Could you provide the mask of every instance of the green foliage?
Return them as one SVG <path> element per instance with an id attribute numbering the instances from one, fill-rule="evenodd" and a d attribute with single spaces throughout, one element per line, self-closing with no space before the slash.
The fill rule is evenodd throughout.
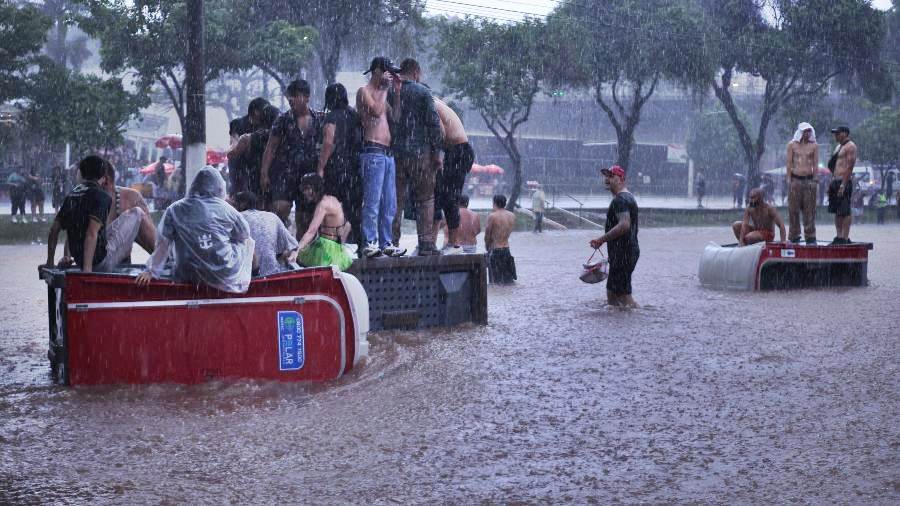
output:
<path id="1" fill-rule="evenodd" d="M 318 39 L 318 33 L 313 27 L 296 25 L 284 20 L 277 20 L 267 25 L 249 44 L 249 55 L 250 61 L 275 79 L 283 89 L 289 80 L 298 75 L 300 70 L 308 65 L 313 56 Z"/>
<path id="2" fill-rule="evenodd" d="M 435 49 L 437 58 L 444 66 L 443 84 L 448 95 L 467 100 L 481 115 L 487 126 L 504 147 L 509 155 L 514 168 L 514 183 L 507 207 L 511 209 L 515 208 L 522 183 L 521 157 L 518 151 L 515 137 L 517 128 L 528 120 L 535 97 L 539 93 L 545 74 L 545 58 L 551 54 L 544 36 L 544 24 L 530 19 L 518 24 L 500 24 L 469 19 L 455 21 L 443 21 L 438 26 L 439 37 Z"/>
<path id="3" fill-rule="evenodd" d="M 840 123 L 834 116 L 832 104 L 828 100 L 826 92 L 822 91 L 814 94 L 802 95 L 794 100 L 786 103 L 779 114 L 777 134 L 786 142 L 792 138 L 797 127 L 800 122 L 807 122 L 814 126 L 819 137 L 819 142 L 822 142 L 824 136 L 832 126 Z"/>
<path id="4" fill-rule="evenodd" d="M 139 93 L 147 95 L 155 82 L 164 88 L 183 124 L 185 111 L 184 82 L 184 65 L 187 57 L 186 2 L 175 0 L 85 0 L 90 14 L 80 17 L 79 26 L 88 33 L 101 41 L 101 69 L 112 74 L 120 74 L 130 71 L 134 73 Z M 252 11 L 250 4 L 239 0 L 206 0 L 205 5 L 205 19 L 206 79 L 210 81 L 229 71 L 239 70 L 248 67 L 245 37 L 252 25 L 249 16 Z"/>
<path id="5" fill-rule="evenodd" d="M 605 113 L 617 134 L 618 164 L 628 169 L 635 129 L 640 121 L 642 109 L 662 80 L 695 89 L 713 75 L 713 65 L 703 55 L 704 44 L 699 13 L 694 4 L 687 0 L 623 0 L 612 2 L 589 0 L 562 3 L 547 20 L 548 45 L 553 48 L 550 75 L 554 85 L 592 89 L 598 104 Z"/>
<path id="6" fill-rule="evenodd" d="M 124 129 L 129 119 L 137 116 L 139 110 L 149 104 L 145 96 L 132 94 L 124 90 L 121 80 L 116 78 L 105 80 L 93 75 L 82 75 L 55 64 L 49 64 L 42 67 L 39 73 L 32 78 L 30 95 L 31 101 L 23 115 L 30 130 L 45 135 L 52 144 L 71 143 L 76 153 L 113 147 L 122 143 Z"/>
<path id="7" fill-rule="evenodd" d="M 730 116 L 744 149 L 750 180 L 755 179 L 765 148 L 766 135 L 769 124 L 786 104 L 801 102 L 794 108 L 802 108 L 802 100 L 820 95 L 832 81 L 847 87 L 856 82 L 872 99 L 883 100 L 889 95 L 890 86 L 880 56 L 883 33 L 883 16 L 864 0 L 781 0 L 760 3 L 754 0 L 700 0 L 706 12 L 704 17 L 708 56 L 720 70 L 708 82 Z M 731 82 L 735 72 L 745 72 L 764 79 L 765 86 L 755 139 L 740 119 L 731 92 Z"/>
<path id="8" fill-rule="evenodd" d="M 440 36 L 436 47 L 437 59 L 444 64 L 445 71 L 443 83 L 448 94 L 468 100 L 474 108 L 484 115 L 489 123 L 502 122 L 507 126 L 517 125 L 526 120 L 544 74 L 543 58 L 546 52 L 541 35 L 542 25 L 535 21 L 506 25 L 467 19 L 462 21 L 446 22 L 439 26 Z"/>
<path id="9" fill-rule="evenodd" d="M 885 107 L 880 109 L 877 113 L 869 118 L 862 124 L 854 135 L 854 139 L 860 148 L 860 157 L 877 165 L 895 165 L 900 163 L 900 109 Z"/>
<path id="10" fill-rule="evenodd" d="M 26 91 L 23 86 L 29 73 L 29 69 L 38 59 L 37 54 L 46 39 L 46 34 L 51 22 L 35 8 L 31 6 L 18 7 L 8 0 L 0 0 L 0 103 L 12 98 L 21 97 Z"/>
<path id="11" fill-rule="evenodd" d="M 733 124 L 725 111 L 719 107 L 710 111 L 701 112 L 694 117 L 690 125 L 686 148 L 689 156 L 694 162 L 696 167 L 710 178 L 721 179 L 735 172 L 742 172 L 739 168 L 743 154 L 743 149 L 737 137 Z"/>
<path id="12" fill-rule="evenodd" d="M 666 0 L 623 0 L 615 2 L 593 1 L 565 2 L 548 18 L 548 31 L 552 47 L 560 49 L 554 55 L 554 76 L 557 81 L 577 87 L 628 87 L 629 83 L 650 82 L 660 78 L 687 85 L 699 83 L 712 72 L 711 66 L 701 55 L 703 44 L 698 12 L 691 2 Z"/>

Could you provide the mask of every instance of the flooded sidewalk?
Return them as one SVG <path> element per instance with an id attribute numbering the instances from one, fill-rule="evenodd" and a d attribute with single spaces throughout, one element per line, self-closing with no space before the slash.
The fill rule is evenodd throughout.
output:
<path id="1" fill-rule="evenodd" d="M 696 268 L 707 242 L 733 242 L 728 228 L 641 229 L 641 257 L 634 276 L 635 299 L 645 307 L 634 311 L 608 310 L 602 285 L 588 285 L 577 280 L 592 232 L 515 233 L 510 241 L 520 277 L 516 286 L 489 288 L 489 325 L 420 332 L 383 332 L 372 335 L 369 361 L 337 382 L 311 385 L 250 382 L 216 382 L 194 387 L 166 385 L 72 389 L 53 385 L 48 377 L 45 285 L 37 279 L 36 266 L 47 253 L 42 245 L 0 246 L 0 298 L 0 466 L 0 503 L 88 502 L 93 503 L 459 503 L 556 502 L 855 503 L 884 504 L 900 502 L 900 341 L 897 330 L 900 307 L 900 225 L 863 225 L 852 229 L 853 239 L 872 242 L 868 288 L 755 293 L 710 291 L 699 287 Z"/>

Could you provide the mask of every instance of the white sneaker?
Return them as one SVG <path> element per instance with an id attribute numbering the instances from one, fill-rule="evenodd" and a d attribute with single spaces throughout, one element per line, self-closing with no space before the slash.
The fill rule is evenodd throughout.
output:
<path id="1" fill-rule="evenodd" d="M 389 257 L 400 257 L 406 254 L 407 250 L 392 244 L 388 244 L 382 251 L 383 254 Z"/>
<path id="2" fill-rule="evenodd" d="M 12 223 L 19 223 L 18 217 L 17 215 L 13 215 L 12 218 Z"/>
<path id="3" fill-rule="evenodd" d="M 42 216 L 40 219 L 40 221 L 45 223 L 47 222 L 47 218 Z"/>
<path id="4" fill-rule="evenodd" d="M 363 253 L 366 258 L 374 258 L 382 255 L 382 251 L 378 247 L 377 243 L 372 242 L 374 243 L 370 243 L 364 248 Z"/>
<path id="5" fill-rule="evenodd" d="M 33 224 L 34 223 L 38 223 L 39 220 L 38 219 L 35 215 L 32 219 Z"/>

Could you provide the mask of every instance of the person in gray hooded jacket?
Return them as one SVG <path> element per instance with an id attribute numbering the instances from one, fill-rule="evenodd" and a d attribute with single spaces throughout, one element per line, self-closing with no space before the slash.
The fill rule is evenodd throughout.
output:
<path id="1" fill-rule="evenodd" d="M 137 277 L 137 285 L 146 286 L 152 279 L 161 277 L 170 249 L 174 251 L 173 279 L 177 281 L 203 284 L 222 291 L 234 293 L 245 293 L 249 287 L 252 269 L 254 242 L 250 235 L 248 223 L 240 213 L 225 201 L 225 182 L 220 173 L 208 166 L 199 171 L 192 183 L 187 197 L 176 202 L 167 208 L 159 224 L 156 247 L 147 264 L 147 270 Z"/>

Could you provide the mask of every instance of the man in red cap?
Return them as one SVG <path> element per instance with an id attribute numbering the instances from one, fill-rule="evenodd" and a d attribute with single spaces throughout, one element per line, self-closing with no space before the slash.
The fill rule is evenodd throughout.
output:
<path id="1" fill-rule="evenodd" d="M 626 173 L 622 167 L 615 165 L 610 168 L 601 170 L 605 185 L 614 196 L 608 208 L 604 234 L 590 242 L 591 247 L 596 249 L 607 243 L 610 270 L 607 282 L 608 306 L 633 308 L 638 307 L 632 296 L 631 278 L 640 254 L 638 239 L 638 206 L 634 197 L 625 186 Z"/>

